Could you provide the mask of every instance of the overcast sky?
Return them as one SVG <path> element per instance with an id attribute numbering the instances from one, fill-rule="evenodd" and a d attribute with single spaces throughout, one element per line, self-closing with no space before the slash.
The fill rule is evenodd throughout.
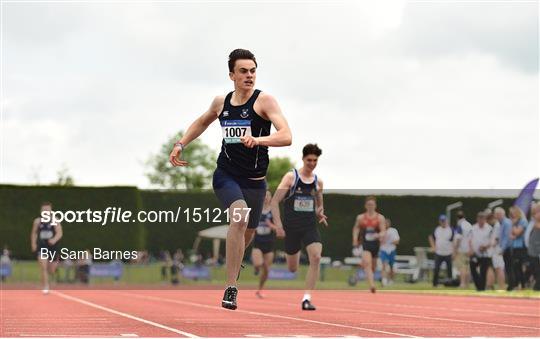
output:
<path id="1" fill-rule="evenodd" d="M 257 87 L 275 96 L 291 126 L 294 144 L 290 147 L 270 149 L 271 156 L 286 155 L 300 163 L 303 144 L 316 141 L 324 151 L 317 170 L 328 188 L 410 189 L 419 188 L 519 188 L 540 173 L 538 73 L 538 4 L 534 2 L 363 2 L 297 2 L 291 3 L 129 3 L 103 4 L 75 3 L 4 3 L 2 16 L 3 42 L 3 119 L 2 123 L 3 165 L 0 182 L 9 183 L 47 183 L 55 180 L 57 171 L 65 165 L 79 185 L 136 185 L 144 188 L 151 187 L 144 174 L 144 161 L 178 130 L 186 127 L 208 107 L 213 97 L 233 89 L 226 66 L 228 53 L 237 47 L 253 50 L 259 63 Z M 203 141 L 218 151 L 222 136 L 217 122 L 202 135 Z"/>

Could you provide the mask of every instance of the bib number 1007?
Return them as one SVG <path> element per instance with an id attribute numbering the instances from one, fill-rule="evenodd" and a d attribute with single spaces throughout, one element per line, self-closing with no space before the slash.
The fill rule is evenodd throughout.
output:
<path id="1" fill-rule="evenodd" d="M 222 122 L 222 130 L 223 140 L 227 143 L 241 143 L 240 137 L 251 136 L 251 120 L 229 120 Z"/>
<path id="2" fill-rule="evenodd" d="M 245 127 L 229 127 L 231 128 L 227 128 L 224 130 L 225 136 L 226 138 L 243 137 L 246 135 L 247 128 Z"/>

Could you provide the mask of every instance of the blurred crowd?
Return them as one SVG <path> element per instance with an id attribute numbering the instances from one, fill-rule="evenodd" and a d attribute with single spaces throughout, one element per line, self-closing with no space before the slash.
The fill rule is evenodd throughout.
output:
<path id="1" fill-rule="evenodd" d="M 473 225 L 467 218 L 463 211 L 457 211 L 457 223 L 450 227 L 446 215 L 439 216 L 438 224 L 429 238 L 431 249 L 435 253 L 433 283 L 436 288 L 440 283 L 439 278 L 440 270 L 444 263 L 446 267 L 447 281 L 452 281 L 454 266 L 459 273 L 459 282 L 455 283 L 463 288 L 468 288 L 471 278 L 477 290 L 495 289 L 495 285 L 500 289 L 512 290 L 530 288 L 540 291 L 540 203 L 532 203 L 529 219 L 518 206 L 512 206 L 507 211 L 501 207 L 497 207 L 493 210 L 487 209 L 476 214 Z"/>

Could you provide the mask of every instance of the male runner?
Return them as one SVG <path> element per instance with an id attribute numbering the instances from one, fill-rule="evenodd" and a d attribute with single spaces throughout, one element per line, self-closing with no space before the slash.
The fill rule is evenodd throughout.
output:
<path id="1" fill-rule="evenodd" d="M 223 134 L 222 145 L 213 179 L 213 187 L 216 195 L 225 208 L 229 210 L 230 224 L 226 241 L 226 259 L 227 285 L 222 302 L 222 307 L 233 310 L 237 308 L 237 292 L 236 283 L 246 245 L 249 243 L 258 224 L 264 200 L 266 189 L 265 177 L 269 162 L 268 153 L 268 146 L 289 146 L 292 141 L 291 131 L 276 100 L 270 95 L 255 89 L 257 63 L 254 55 L 249 50 L 237 49 L 230 53 L 228 62 L 229 76 L 234 84 L 234 91 L 224 96 L 216 96 L 208 110 L 190 125 L 185 134 L 174 146 L 169 159 L 173 166 L 186 166 L 189 162 L 181 158 L 183 149 L 204 132 L 212 122 L 219 118 Z M 271 124 L 278 130 L 270 135 Z"/>
<path id="2" fill-rule="evenodd" d="M 263 298 L 262 290 L 268 278 L 269 270 L 273 263 L 274 257 L 274 246 L 276 234 L 279 237 L 284 237 L 284 232 L 282 228 L 277 228 L 273 222 L 271 210 L 271 203 L 272 195 L 270 191 L 267 191 L 261 216 L 258 227 L 257 227 L 253 243 L 252 256 L 252 262 L 255 268 L 256 275 L 260 273 L 259 286 L 258 290 L 256 292 L 256 297 Z"/>
<path id="3" fill-rule="evenodd" d="M 57 221 L 55 226 L 50 222 L 43 222 L 41 216 L 34 219 L 30 239 L 32 252 L 36 254 L 40 267 L 41 275 L 41 279 L 43 286 L 43 294 L 49 294 L 49 274 L 53 274 L 56 270 L 59 258 L 58 249 L 56 245 L 63 235 L 61 224 Z M 52 210 L 52 204 L 49 202 L 44 202 L 41 206 L 41 213 L 46 212 L 50 213 Z M 41 254 L 42 249 L 47 249 L 47 257 L 42 257 Z"/>
<path id="4" fill-rule="evenodd" d="M 303 166 L 298 170 L 294 169 L 284 175 L 272 200 L 272 211 L 275 225 L 279 228 L 283 227 L 280 216 L 279 203 L 284 199 L 284 214 L 285 248 L 287 262 L 289 271 L 294 272 L 298 269 L 301 247 L 305 246 L 309 260 L 309 268 L 306 276 L 305 293 L 302 302 L 302 310 L 316 310 L 315 306 L 311 302 L 311 293 L 314 289 L 319 275 L 322 246 L 320 234 L 316 226 L 317 220 L 327 226 L 327 218 L 324 214 L 323 195 L 323 181 L 313 172 L 317 165 L 318 159 L 323 151 L 315 144 L 307 144 L 303 149 Z"/>
<path id="5" fill-rule="evenodd" d="M 377 260 L 380 244 L 380 239 L 384 237 L 385 233 L 385 217 L 377 212 L 376 198 L 373 196 L 368 196 L 365 200 L 365 212 L 357 216 L 355 224 L 353 227 L 352 234 L 353 252 L 357 253 L 357 249 L 361 246 L 362 250 L 362 265 L 365 273 L 372 293 L 376 293 L 374 278 L 374 274 L 377 264 Z"/>

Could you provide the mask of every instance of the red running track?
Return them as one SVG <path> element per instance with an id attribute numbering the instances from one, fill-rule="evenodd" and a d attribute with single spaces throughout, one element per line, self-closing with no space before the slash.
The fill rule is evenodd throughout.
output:
<path id="1" fill-rule="evenodd" d="M 318 308 L 315 312 L 300 311 L 301 291 L 269 290 L 263 300 L 256 298 L 252 290 L 241 290 L 239 296 L 239 309 L 234 312 L 220 308 L 221 290 L 62 290 L 46 295 L 34 290 L 2 290 L 1 295 L 1 320 L 0 337 L 240 337 L 245 338 L 298 336 L 321 337 L 341 337 L 345 336 L 378 337 L 540 337 L 540 299 L 527 299 L 488 297 L 469 297 L 400 293 L 382 293 L 372 294 L 361 291 L 316 291 L 313 301 Z"/>

